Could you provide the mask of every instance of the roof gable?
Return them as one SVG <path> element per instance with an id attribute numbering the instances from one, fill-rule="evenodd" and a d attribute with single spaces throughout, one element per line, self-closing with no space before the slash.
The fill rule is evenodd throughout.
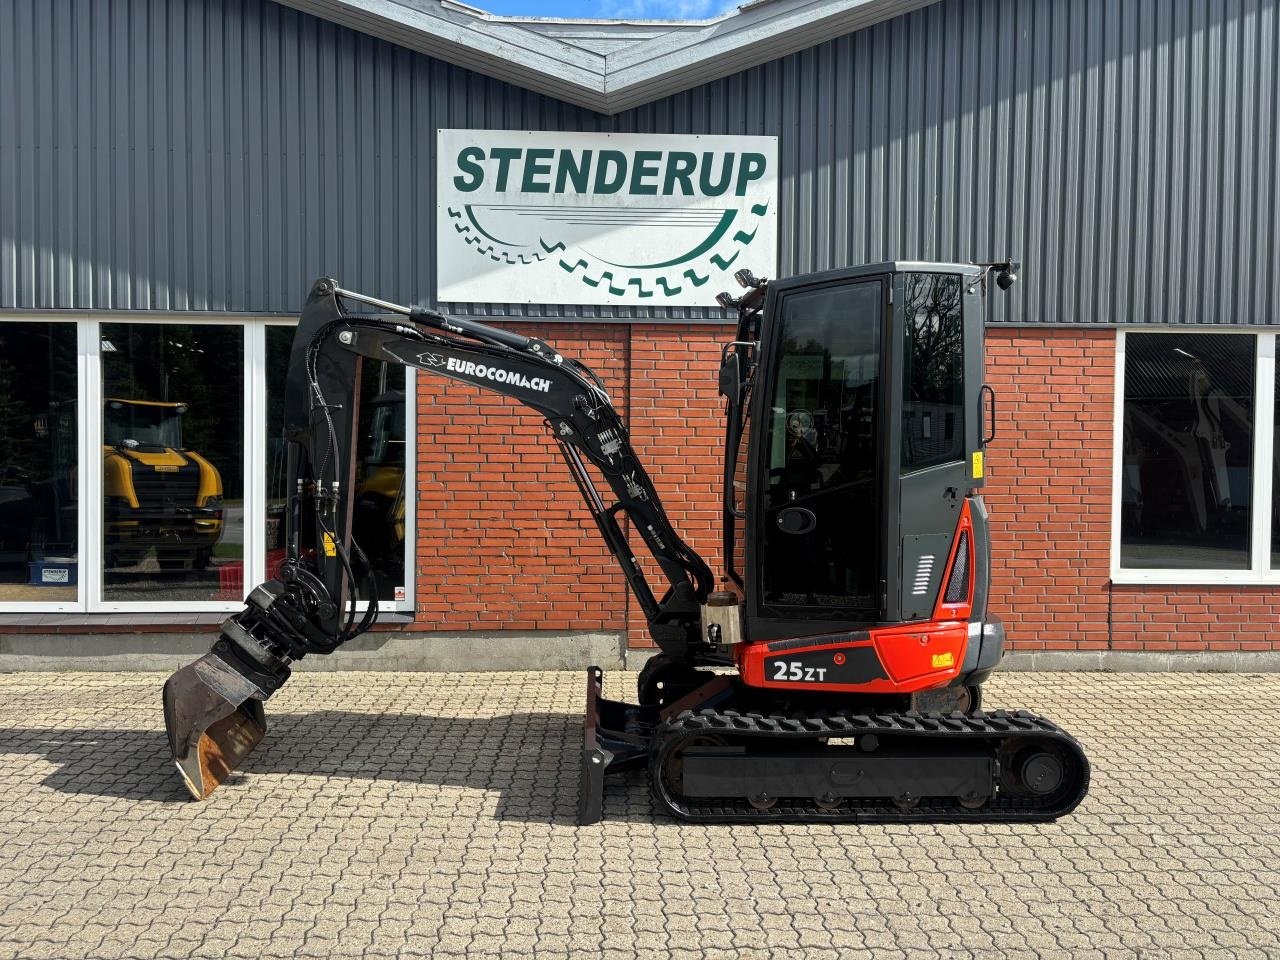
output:
<path id="1" fill-rule="evenodd" d="M 756 0 L 720 17 L 704 21 L 650 21 L 564 20 L 497 17 L 452 0 L 278 0 L 286 5 L 413 50 L 600 113 L 613 114 L 703 84 L 928 5 L 937 0 Z"/>

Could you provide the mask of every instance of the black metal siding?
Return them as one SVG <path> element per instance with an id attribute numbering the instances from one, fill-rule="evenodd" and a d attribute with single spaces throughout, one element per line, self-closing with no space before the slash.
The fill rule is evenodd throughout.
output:
<path id="1" fill-rule="evenodd" d="M 1023 283 L 992 303 L 996 322 L 1270 324 L 1280 295 L 1275 186 L 1278 152 L 1277 0 L 949 0 L 614 117 L 602 116 L 445 64 L 263 0 L 0 0 L 0 310 L 86 309 L 292 313 L 312 278 L 323 272 L 383 297 L 418 301 L 433 291 L 435 130 L 440 127 L 775 134 L 781 138 L 781 274 L 876 260 L 1023 258 Z M 477 306 L 459 310 L 489 316 L 721 318 L 718 311 Z"/>

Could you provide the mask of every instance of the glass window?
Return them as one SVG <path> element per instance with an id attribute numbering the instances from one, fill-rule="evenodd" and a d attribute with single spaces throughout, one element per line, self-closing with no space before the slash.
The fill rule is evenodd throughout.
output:
<path id="1" fill-rule="evenodd" d="M 905 472 L 964 459 L 964 382 L 962 286 L 960 276 L 934 273 L 905 274 L 903 411 L 902 434 L 902 467 Z"/>
<path id="2" fill-rule="evenodd" d="M 1255 336 L 1169 333 L 1130 333 L 1126 335 L 1121 492 L 1121 566 L 1125 568 L 1236 570 L 1249 568 L 1254 416 L 1254 378 Z"/>
<path id="3" fill-rule="evenodd" d="M 77 601 L 78 567 L 77 335 L 75 323 L 6 322 L 0 323 L 0 602 Z"/>
<path id="4" fill-rule="evenodd" d="M 244 335 L 240 325 L 202 324 L 103 323 L 100 328 L 104 407 L 101 471 L 103 503 L 103 598 L 108 601 L 178 601 L 239 599 L 243 573 L 244 498 L 243 475 Z"/>
<path id="5" fill-rule="evenodd" d="M 814 608 L 814 612 L 833 610 L 878 611 L 879 549 L 879 395 L 884 293 L 880 280 L 827 287 L 788 295 L 781 306 L 782 327 L 777 374 L 767 422 L 756 426 L 768 430 L 762 553 L 762 594 L 765 605 Z"/>
<path id="6" fill-rule="evenodd" d="M 365 360 L 362 373 L 356 464 L 356 487 L 352 521 L 352 537 L 371 561 L 377 578 L 379 599 L 385 601 L 403 600 L 406 595 L 405 566 L 406 507 L 405 498 L 406 442 L 406 372 L 404 366 Z M 283 437 L 284 389 L 294 327 L 274 325 L 267 327 L 267 462 L 266 573 L 273 578 L 284 555 L 284 517 L 289 489 L 286 447 Z"/>
<path id="7" fill-rule="evenodd" d="M 1280 436 L 1280 377 L 1277 377 L 1275 383 L 1275 394 L 1273 398 L 1273 454 L 1268 464 L 1263 465 L 1263 469 L 1270 469 L 1272 473 L 1271 526 L 1271 546 L 1270 569 L 1274 572 L 1280 572 L 1280 441 L 1275 439 Z"/>

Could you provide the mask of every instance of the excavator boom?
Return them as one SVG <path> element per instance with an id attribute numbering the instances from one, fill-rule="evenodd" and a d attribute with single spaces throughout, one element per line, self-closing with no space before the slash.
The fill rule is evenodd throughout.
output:
<path id="1" fill-rule="evenodd" d="M 358 420 L 359 383 L 364 359 L 397 363 L 512 397 L 541 413 L 608 547 L 615 556 L 658 645 L 675 657 L 700 655 L 699 613 L 713 583 L 710 568 L 675 532 L 653 484 L 633 450 L 626 428 L 597 375 L 541 340 L 418 307 L 403 306 L 341 289 L 333 279 L 316 281 L 300 319 L 290 357 L 286 392 L 285 427 L 293 488 L 286 513 L 286 554 L 279 577 L 252 590 L 244 610 L 226 620 L 209 654 L 170 677 L 163 690 L 165 722 L 174 763 L 193 796 L 203 800 L 244 760 L 266 733 L 263 704 L 289 678 L 290 664 L 311 653 L 329 654 L 373 625 L 377 615 L 377 594 L 370 566 L 351 536 L 354 428 Z M 624 533 L 622 519 L 628 518 L 668 583 L 656 594 Z M 607 483 L 609 497 L 596 484 L 587 465 L 594 467 Z M 392 318 L 353 310 L 360 306 L 390 313 Z M 367 602 L 366 612 L 357 619 L 355 600 Z"/>

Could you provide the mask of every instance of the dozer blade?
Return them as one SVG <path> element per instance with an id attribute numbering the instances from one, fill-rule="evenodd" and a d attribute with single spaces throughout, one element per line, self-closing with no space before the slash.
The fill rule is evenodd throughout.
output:
<path id="1" fill-rule="evenodd" d="M 264 737 L 267 728 L 262 702 L 274 691 L 264 691 L 217 652 L 211 652 L 192 664 L 180 669 L 167 680 L 163 689 L 164 718 L 173 761 L 186 786 L 196 800 L 204 800 L 238 767 Z"/>

